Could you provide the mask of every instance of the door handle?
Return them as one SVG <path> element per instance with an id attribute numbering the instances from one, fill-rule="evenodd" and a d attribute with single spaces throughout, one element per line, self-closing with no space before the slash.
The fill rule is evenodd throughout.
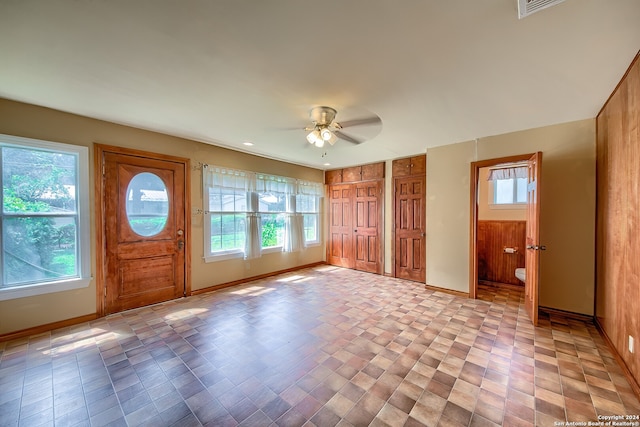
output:
<path id="1" fill-rule="evenodd" d="M 421 237 L 425 237 L 426 235 L 425 231 L 424 233 L 423 231 L 420 235 Z"/>
<path id="2" fill-rule="evenodd" d="M 177 242 L 178 251 L 182 251 L 184 247 L 184 241 L 181 237 L 184 235 L 184 231 L 182 229 L 178 229 L 177 232 L 177 236 L 178 234 L 179 238 Z"/>
<path id="3" fill-rule="evenodd" d="M 546 250 L 546 246 L 542 245 L 528 245 L 527 244 L 526 249 L 539 250 Z"/>
<path id="4" fill-rule="evenodd" d="M 354 232 L 355 233 L 359 230 L 355 229 Z"/>

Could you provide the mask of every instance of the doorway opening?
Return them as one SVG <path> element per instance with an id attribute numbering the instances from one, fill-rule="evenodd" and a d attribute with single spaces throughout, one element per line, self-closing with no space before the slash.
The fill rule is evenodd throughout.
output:
<path id="1" fill-rule="evenodd" d="M 534 325 L 537 324 L 538 304 L 538 278 L 539 250 L 545 248 L 539 244 L 539 221 L 540 195 L 539 188 L 542 153 L 526 154 L 486 160 L 471 163 L 470 266 L 470 297 L 475 299 L 478 295 L 479 278 L 494 277 L 496 281 L 516 284 L 524 279 L 525 308 Z M 498 179 L 509 176 L 521 176 L 525 178 L 518 189 L 518 179 L 513 179 L 512 186 L 511 202 L 521 202 L 524 206 L 524 214 L 515 221 L 482 222 L 479 206 L 487 201 L 480 198 L 489 198 L 486 193 L 480 194 L 481 179 L 488 180 L 487 174 L 489 169 L 497 172 Z M 502 235 L 503 243 L 492 237 L 490 243 L 480 240 L 485 238 L 487 232 Z M 494 266 L 488 266 L 486 260 L 496 258 L 489 261 Z M 481 251 L 488 251 L 492 253 L 483 253 L 481 258 Z M 521 171 L 517 166 L 526 166 Z M 496 200 L 494 195 L 493 201 L 497 206 Z M 525 269 L 517 271 L 516 267 Z M 487 270 L 492 270 L 487 276 Z M 505 195 L 504 187 L 501 192 Z"/>

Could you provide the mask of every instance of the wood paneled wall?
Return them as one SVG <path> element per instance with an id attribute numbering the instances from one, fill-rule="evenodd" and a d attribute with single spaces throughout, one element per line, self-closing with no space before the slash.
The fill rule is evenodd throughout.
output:
<path id="1" fill-rule="evenodd" d="M 478 221 L 478 234 L 477 238 L 478 258 L 478 279 L 517 285 L 524 285 L 515 276 L 515 268 L 525 267 L 525 255 L 526 221 Z M 517 248 L 517 253 L 505 253 L 503 248 Z"/>
<path id="2" fill-rule="evenodd" d="M 633 377 L 637 394 L 640 381 L 640 312 L 637 307 L 640 302 L 640 53 L 635 59 L 626 74 L 597 117 L 596 171 L 597 185 L 596 285 L 596 320 L 609 339 Z M 629 352 L 629 335 L 635 338 L 635 353 Z"/>

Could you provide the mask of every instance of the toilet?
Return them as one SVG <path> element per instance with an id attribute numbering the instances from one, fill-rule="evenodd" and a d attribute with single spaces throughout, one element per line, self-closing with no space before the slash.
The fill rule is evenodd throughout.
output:
<path id="1" fill-rule="evenodd" d="M 515 274 L 516 278 L 517 278 L 525 284 L 526 272 L 525 268 L 516 268 L 515 270 Z"/>

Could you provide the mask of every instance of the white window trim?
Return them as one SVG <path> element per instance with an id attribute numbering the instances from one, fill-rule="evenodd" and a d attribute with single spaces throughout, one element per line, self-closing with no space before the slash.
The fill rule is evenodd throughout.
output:
<path id="1" fill-rule="evenodd" d="M 203 210 L 204 220 L 204 250 L 205 254 L 203 258 L 206 263 L 244 257 L 244 249 L 231 249 L 216 251 L 211 251 L 211 247 L 210 240 L 208 244 L 206 238 L 211 239 L 211 225 L 210 214 L 244 214 L 248 213 L 239 211 L 235 212 L 227 211 L 211 211 Z"/>
<path id="2" fill-rule="evenodd" d="M 236 259 L 244 259 L 244 252 L 241 250 L 229 250 L 227 251 L 220 251 L 214 252 L 204 257 L 204 261 L 207 263 L 227 260 Z"/>
<path id="3" fill-rule="evenodd" d="M 517 210 L 526 209 L 527 205 L 527 202 L 506 203 L 502 204 L 495 203 L 495 193 L 496 181 L 490 181 L 490 185 L 488 187 L 488 208 L 491 210 Z M 516 197 L 517 183 L 514 182 L 514 197 Z"/>
<path id="4" fill-rule="evenodd" d="M 74 278 L 55 282 L 40 283 L 3 288 L 0 291 L 0 301 L 9 300 L 46 294 L 64 291 L 79 289 L 88 287 L 93 278 Z"/>
<path id="5" fill-rule="evenodd" d="M 277 246 L 265 247 L 261 249 L 261 253 L 264 254 L 279 252 L 283 252 L 283 245 L 281 245 Z"/>
<path id="6" fill-rule="evenodd" d="M 89 196 L 89 151 L 87 147 L 75 145 L 0 134 L 0 139 L 3 144 L 37 148 L 55 152 L 65 152 L 77 154 L 78 164 L 77 177 L 78 207 L 78 261 L 79 277 L 75 277 L 58 281 L 44 282 L 6 287 L 0 287 L 0 301 L 15 299 L 83 288 L 88 287 L 93 278 L 91 274 L 91 254 L 90 229 Z"/>
<path id="7" fill-rule="evenodd" d="M 311 212 L 302 212 L 299 214 L 304 215 L 316 215 L 317 219 L 316 232 L 316 239 L 314 240 L 306 240 L 306 246 L 309 247 L 317 246 L 321 244 L 321 218 L 320 213 L 319 211 L 315 213 Z M 320 197 L 318 197 L 317 204 L 319 205 L 321 202 Z"/>

